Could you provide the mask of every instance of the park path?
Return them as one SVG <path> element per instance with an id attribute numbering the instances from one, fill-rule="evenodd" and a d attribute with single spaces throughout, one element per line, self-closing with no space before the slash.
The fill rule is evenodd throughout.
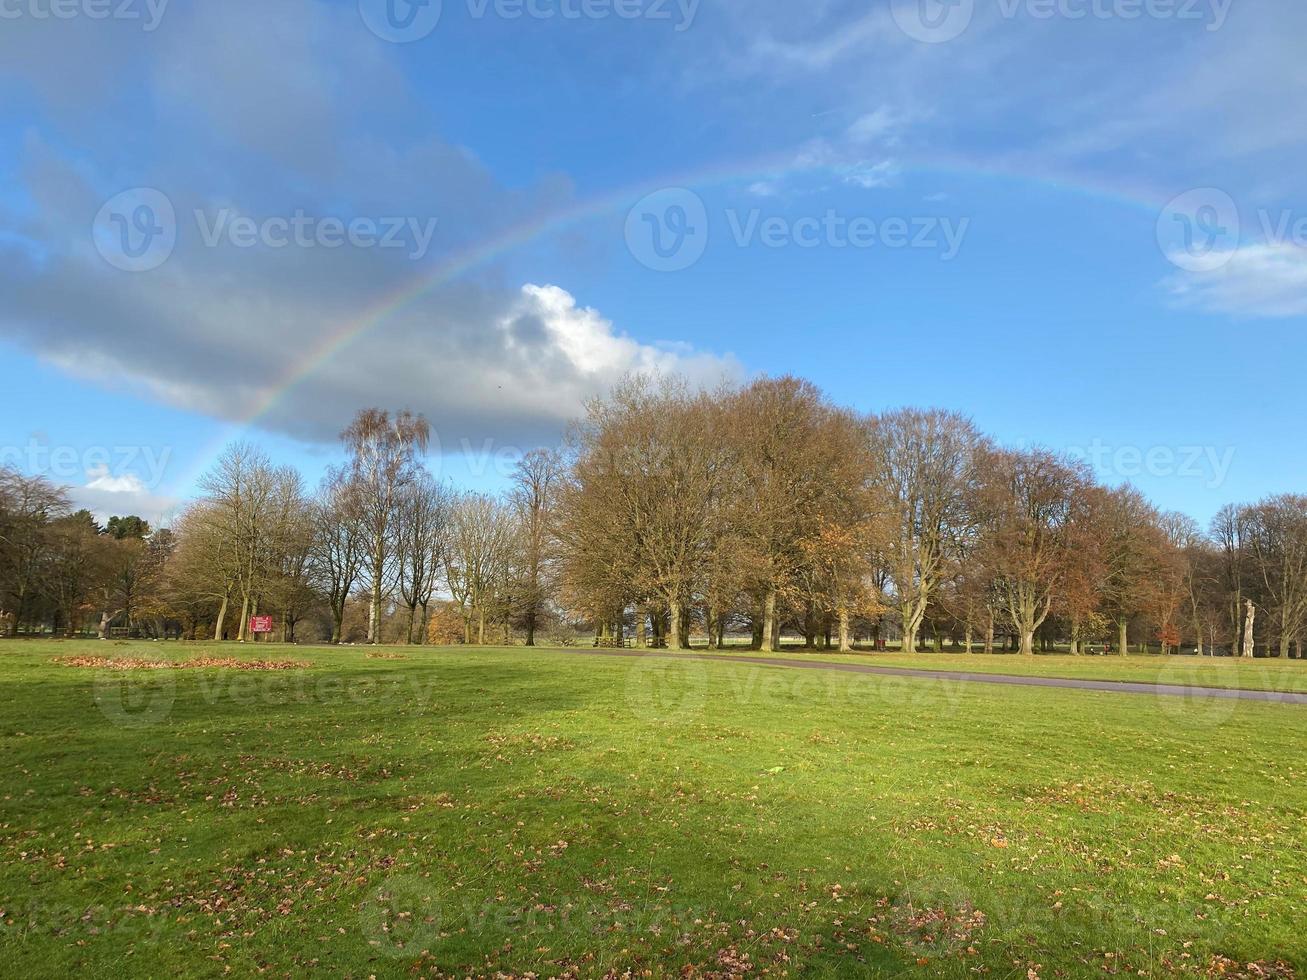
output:
<path id="1" fill-rule="evenodd" d="M 1257 701 L 1290 704 L 1307 704 L 1307 694 L 1258 690 L 1227 689 L 1177 684 L 1163 684 L 981 673 L 949 670 L 930 670 L 796 659 L 755 657 L 725 654 L 702 654 L 612 649 L 564 650 L 568 654 L 633 658 L 656 658 L 751 664 L 766 666 L 838 671 L 842 672 L 999 685 L 1057 688 L 1115 693 Z"/>

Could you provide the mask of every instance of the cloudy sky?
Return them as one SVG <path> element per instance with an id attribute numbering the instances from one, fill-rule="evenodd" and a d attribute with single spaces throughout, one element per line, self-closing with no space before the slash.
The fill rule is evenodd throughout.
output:
<path id="1" fill-rule="evenodd" d="M 813 379 L 841 401 L 869 411 L 907 404 L 957 407 L 1006 443 L 1046 445 L 1085 456 L 1108 482 L 1134 481 L 1160 504 L 1206 519 L 1224 502 L 1307 487 L 1298 387 L 1307 362 L 1306 4 L 1284 0 L 426 0 L 0 0 L 0 451 L 4 461 L 77 487 L 75 497 L 100 512 L 167 513 L 229 438 L 254 438 L 316 478 L 353 411 L 367 405 L 421 410 L 434 422 L 444 472 L 491 486 L 516 452 L 554 442 L 585 401 L 630 371 L 682 372 L 704 382 L 791 371 Z"/>

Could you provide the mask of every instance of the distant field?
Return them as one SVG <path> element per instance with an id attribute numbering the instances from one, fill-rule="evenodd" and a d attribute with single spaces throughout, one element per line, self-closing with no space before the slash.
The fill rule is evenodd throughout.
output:
<path id="1" fill-rule="evenodd" d="M 0 642 L 0 976 L 140 975 L 401 976 L 874 976 L 879 977 L 1292 976 L 1307 960 L 1307 707 L 1008 687 L 701 661 L 583 657 L 525 650 L 351 649 L 83 642 Z M 1299 663 L 1044 657 L 859 655 L 885 665 L 1303 690 Z M 110 670 L 54 662 L 79 657 L 186 661 L 197 657 L 306 662 L 293 670 Z"/>
<path id="2" fill-rule="evenodd" d="M 856 662 L 879 666 L 1019 675 L 1186 685 L 1198 687 L 1307 693 L 1307 661 L 1268 659 L 1247 660 L 1225 657 L 1134 655 L 1123 657 L 1115 655 L 1078 656 L 1042 655 L 1037 656 L 928 653 L 915 654 L 856 652 L 845 655 L 830 651 L 795 648 L 773 654 L 732 647 L 722 652 L 726 654 L 840 662 Z"/>

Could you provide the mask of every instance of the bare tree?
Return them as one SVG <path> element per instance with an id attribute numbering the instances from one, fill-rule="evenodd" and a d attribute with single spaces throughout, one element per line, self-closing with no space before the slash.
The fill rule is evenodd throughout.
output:
<path id="1" fill-rule="evenodd" d="M 341 436 L 350 457 L 351 479 L 356 489 L 367 553 L 366 571 L 370 596 L 368 643 L 379 643 L 383 604 L 390 596 L 394 581 L 395 523 L 403 489 L 414 479 L 419 469 L 419 455 L 425 452 L 430 438 L 430 426 L 424 417 L 405 411 L 392 415 L 381 409 L 368 409 L 360 412 Z"/>
<path id="2" fill-rule="evenodd" d="M 425 642 L 429 607 L 445 557 L 451 509 L 450 495 L 445 487 L 424 472 L 419 474 L 403 488 L 400 494 L 396 528 L 396 562 L 398 569 L 398 589 L 407 612 L 405 643 L 414 643 L 415 627 L 420 642 Z M 422 609 L 421 621 L 416 620 L 418 607 Z"/>
<path id="3" fill-rule="evenodd" d="M 78 628 L 84 613 L 89 611 L 99 590 L 103 589 L 110 574 L 110 552 L 115 542 L 104 534 L 88 512 L 81 511 L 52 521 L 51 530 L 52 538 L 49 562 L 49 586 L 67 634 L 72 635 Z"/>
<path id="4" fill-rule="evenodd" d="M 1217 602 L 1223 607 L 1225 626 L 1233 653 L 1243 648 L 1245 636 L 1247 591 L 1251 586 L 1253 576 L 1249 568 L 1249 550 L 1247 546 L 1248 508 L 1229 504 L 1220 510 L 1212 522 L 1210 534 L 1216 545 L 1219 554 L 1216 576 Z"/>
<path id="5" fill-rule="evenodd" d="M 921 626 L 930 603 L 958 558 L 958 543 L 971 516 L 968 507 L 969 489 L 974 478 L 973 459 L 981 441 L 970 421 L 957 413 L 906 409 L 881 416 L 876 422 L 870 442 L 875 474 L 882 496 L 890 510 L 891 540 L 884 553 L 902 619 L 904 652 L 916 652 Z"/>
<path id="6" fill-rule="evenodd" d="M 516 466 L 511 500 L 516 509 L 521 535 L 521 578 L 518 597 L 527 646 L 535 646 L 541 611 L 551 592 L 550 538 L 553 510 L 562 476 L 562 459 L 556 451 L 534 450 L 523 457 Z"/>
<path id="7" fill-rule="evenodd" d="M 473 622 L 476 626 L 475 642 L 484 645 L 487 641 L 487 628 L 496 616 L 507 616 L 504 606 L 505 588 L 510 576 L 511 550 L 518 536 L 513 509 L 488 495 L 467 494 L 454 503 L 451 514 L 449 544 L 445 551 L 446 580 L 451 593 L 459 604 L 463 617 L 465 643 L 473 643 Z"/>
<path id="8" fill-rule="evenodd" d="M 985 562 L 992 572 L 1005 611 L 1019 639 L 1021 654 L 1033 655 L 1035 633 L 1047 619 L 1060 596 L 1081 535 L 1088 530 L 1083 518 L 1084 492 L 1090 481 L 1083 468 L 1041 449 L 1029 452 L 997 451 L 984 453 L 984 487 L 980 499 L 985 530 Z"/>
<path id="9" fill-rule="evenodd" d="M 241 602 L 238 641 L 246 641 L 250 617 L 257 612 L 261 596 L 274 577 L 284 553 L 289 515 L 297 511 L 302 494 L 299 475 L 291 468 L 274 466 L 263 452 L 246 443 L 234 443 L 224 451 L 214 468 L 201 478 L 198 484 L 205 497 L 195 516 L 208 523 L 204 534 L 214 550 L 212 559 L 221 569 L 220 577 L 225 579 Z M 221 639 L 230 595 L 225 594 L 215 630 L 215 639 Z"/>
<path id="10" fill-rule="evenodd" d="M 682 650 L 687 643 L 688 610 L 705 583 L 718 525 L 725 517 L 730 482 L 739 472 L 725 429 L 721 398 L 690 390 L 682 380 L 636 377 L 619 384 L 610 398 L 590 403 L 586 422 L 580 427 L 565 528 L 561 532 L 573 592 L 591 589 L 587 602 L 599 612 L 598 603 L 633 601 L 655 607 L 655 628 L 666 613 L 666 646 Z M 600 562 L 603 574 L 596 579 L 584 569 L 589 562 Z M 603 616 L 621 617 L 624 605 L 602 611 Z"/>
<path id="11" fill-rule="evenodd" d="M 729 426 L 725 436 L 733 441 L 739 470 L 747 478 L 736 481 L 723 481 L 722 490 L 730 495 L 729 532 L 740 542 L 762 598 L 762 640 L 768 650 L 780 649 L 780 625 L 787 599 L 802 606 L 809 615 L 822 599 L 813 595 L 812 586 L 818 578 L 803 543 L 821 535 L 846 506 L 846 498 L 862 491 L 864 461 L 851 420 L 835 410 L 813 384 L 793 377 L 758 380 L 728 400 Z"/>
<path id="12" fill-rule="evenodd" d="M 1097 537 L 1103 549 L 1106 575 L 1101 587 L 1103 609 L 1117 626 L 1119 655 L 1129 653 L 1129 627 L 1132 618 L 1145 612 L 1155 604 L 1163 541 L 1159 527 L 1160 515 L 1132 486 L 1108 492 Z"/>
<path id="13" fill-rule="evenodd" d="M 1248 509 L 1246 515 L 1246 538 L 1265 606 L 1278 636 L 1277 656 L 1287 658 L 1290 654 L 1291 645 L 1301 638 L 1307 625 L 1307 496 L 1281 495 L 1269 498 Z"/>
<path id="14" fill-rule="evenodd" d="M 53 544 L 50 523 L 68 512 L 66 492 L 41 477 L 25 477 L 10 469 L 0 469 L 0 614 L 6 604 L 15 624 L 20 626 L 29 624 L 35 612 L 35 604 L 42 595 L 44 567 Z"/>
<path id="15" fill-rule="evenodd" d="M 356 486 L 350 478 L 350 471 L 333 469 L 327 471 L 311 509 L 312 543 L 309 557 L 311 574 L 327 600 L 332 622 L 330 642 L 338 645 L 342 639 L 346 604 L 361 573 L 366 556 L 362 511 Z"/>

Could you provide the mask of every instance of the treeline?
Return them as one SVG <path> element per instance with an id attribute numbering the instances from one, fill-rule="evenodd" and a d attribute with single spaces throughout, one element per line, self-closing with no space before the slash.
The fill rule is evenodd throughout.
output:
<path id="1" fill-rule="evenodd" d="M 45 481 L 7 473 L 0 482 L 0 588 L 11 629 L 104 632 L 116 623 L 162 635 L 243 639 L 253 615 L 273 615 L 281 638 L 360 642 L 569 643 L 582 633 L 603 644 L 717 648 L 736 641 L 772 651 L 795 639 L 807 647 L 934 649 L 1088 652 L 1137 648 L 1301 657 L 1307 622 L 1307 497 L 1286 495 L 1224 509 L 1207 530 L 1182 514 L 1158 512 L 1135 489 L 1100 486 L 1083 463 L 1053 452 L 999 447 L 957 413 L 908 409 L 867 417 L 833 404 L 812 384 L 792 378 L 762 379 L 744 387 L 702 392 L 678 380 L 639 377 L 592 403 L 560 451 L 537 450 L 521 458 L 503 495 L 468 494 L 435 479 L 424 465 L 430 426 L 421 416 L 364 410 L 342 436 L 347 461 L 308 493 L 299 475 L 246 444 L 232 445 L 201 483 L 199 497 L 167 531 L 100 529 Z"/>

